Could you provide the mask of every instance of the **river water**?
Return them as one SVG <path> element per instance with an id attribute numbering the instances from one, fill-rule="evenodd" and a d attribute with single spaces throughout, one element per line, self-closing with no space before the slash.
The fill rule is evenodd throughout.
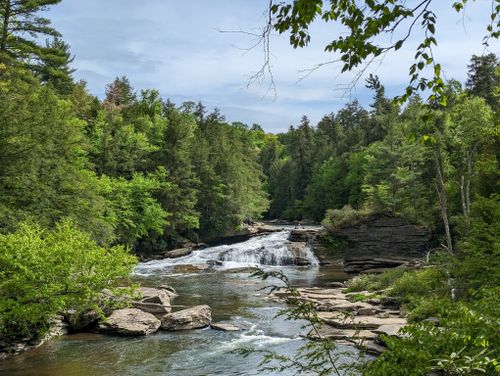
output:
<path id="1" fill-rule="evenodd" d="M 248 329 L 238 332 L 224 332 L 208 329 L 179 332 L 161 332 L 145 337 L 116 337 L 97 334 L 77 334 L 65 336 L 48 342 L 40 347 L 4 361 L 0 361 L 0 376 L 140 376 L 159 375 L 190 376 L 213 375 L 275 375 L 272 371 L 262 372 L 257 369 L 262 356 L 257 352 L 245 358 L 231 352 L 242 347 L 258 350 L 270 350 L 291 356 L 304 343 L 300 336 L 302 323 L 274 317 L 283 306 L 265 299 L 266 293 L 258 290 L 270 283 L 251 278 L 245 267 L 256 266 L 269 269 L 280 268 L 296 286 L 319 286 L 328 281 L 338 281 L 346 278 L 340 270 L 321 268 L 312 252 L 308 250 L 301 256 L 311 261 L 311 267 L 298 267 L 289 265 L 291 256 L 285 244 L 289 234 L 287 230 L 273 234 L 256 237 L 245 242 L 209 248 L 179 259 L 154 261 L 138 264 L 133 277 L 144 286 L 154 287 L 163 284 L 168 284 L 175 288 L 179 296 L 173 302 L 175 309 L 206 303 L 213 308 L 213 322 L 224 321 L 238 324 Z M 285 371 L 279 375 L 293 375 L 292 371 Z"/>

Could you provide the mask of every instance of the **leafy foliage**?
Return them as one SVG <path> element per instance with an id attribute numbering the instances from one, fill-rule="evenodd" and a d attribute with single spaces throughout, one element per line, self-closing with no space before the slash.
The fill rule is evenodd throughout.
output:
<path id="1" fill-rule="evenodd" d="M 0 338 L 31 336 L 36 335 L 46 330 L 50 319 L 70 308 L 76 309 L 93 308 L 99 310 L 99 297 L 103 289 L 113 287 L 117 281 L 127 278 L 137 260 L 121 245 L 106 249 L 98 246 L 89 235 L 77 230 L 70 221 L 63 221 L 55 226 L 53 230 L 46 230 L 36 225 L 22 224 L 16 232 L 0 236 Z"/>

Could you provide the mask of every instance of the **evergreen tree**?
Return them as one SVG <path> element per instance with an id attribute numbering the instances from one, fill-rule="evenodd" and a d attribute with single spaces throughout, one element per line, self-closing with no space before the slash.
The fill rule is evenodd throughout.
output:
<path id="1" fill-rule="evenodd" d="M 36 68 L 39 63 L 45 59 L 50 58 L 47 53 L 49 48 L 38 44 L 38 39 L 44 36 L 59 37 L 60 35 L 55 29 L 50 26 L 50 20 L 38 16 L 37 13 L 46 9 L 52 5 L 58 4 L 61 0 L 0 0 L 0 62 L 11 64 L 24 64 L 31 68 Z"/>
<path id="2" fill-rule="evenodd" d="M 498 109 L 498 97 L 494 95 L 495 89 L 500 86 L 500 77 L 498 71 L 500 63 L 496 54 L 491 53 L 481 56 L 473 55 L 468 66 L 468 78 L 466 83 L 466 87 L 471 94 L 477 96 L 484 98 L 493 109 Z"/>

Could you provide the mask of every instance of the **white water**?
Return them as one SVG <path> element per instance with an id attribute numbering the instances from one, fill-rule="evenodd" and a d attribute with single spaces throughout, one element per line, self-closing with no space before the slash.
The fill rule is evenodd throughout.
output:
<path id="1" fill-rule="evenodd" d="M 180 258 L 157 260 L 139 264 L 135 270 L 136 274 L 145 276 L 167 272 L 173 267 L 181 265 L 207 265 L 214 266 L 218 268 L 227 269 L 245 267 L 280 266 L 292 265 L 297 256 L 308 261 L 311 266 L 319 266 L 318 260 L 308 246 L 298 255 L 291 252 L 288 245 L 291 243 L 288 240 L 290 233 L 289 231 L 281 231 L 273 234 L 260 236 L 252 238 L 244 242 L 230 245 L 223 245 L 196 251 L 189 255 Z"/>

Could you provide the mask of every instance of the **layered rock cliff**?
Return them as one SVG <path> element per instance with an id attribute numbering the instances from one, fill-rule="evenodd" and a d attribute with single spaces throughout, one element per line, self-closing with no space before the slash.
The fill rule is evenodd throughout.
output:
<path id="1" fill-rule="evenodd" d="M 424 257 L 429 247 L 429 242 L 431 238 L 431 232 L 423 226 L 408 223 L 403 218 L 385 213 L 377 213 L 370 215 L 354 224 L 337 226 L 328 230 L 330 235 L 343 240 L 347 242 L 344 258 L 344 270 L 349 273 L 358 273 L 364 271 L 374 271 L 403 264 L 412 259 Z"/>

